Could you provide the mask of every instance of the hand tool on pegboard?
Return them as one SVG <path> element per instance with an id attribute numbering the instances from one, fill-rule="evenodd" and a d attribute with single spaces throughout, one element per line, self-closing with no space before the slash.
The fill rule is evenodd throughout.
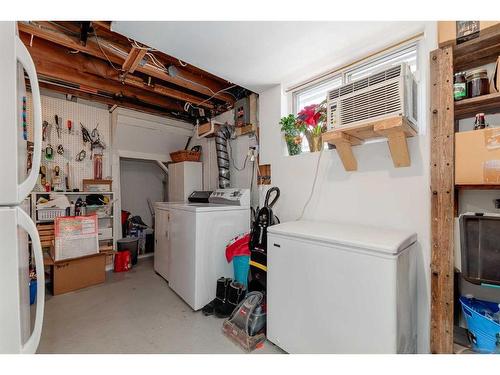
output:
<path id="1" fill-rule="evenodd" d="M 56 113 L 55 117 L 55 121 L 57 134 L 59 139 L 62 137 L 60 137 L 61 129 L 61 125 L 60 120 L 61 120 L 59 116 Z"/>
<path id="2" fill-rule="evenodd" d="M 44 120 L 42 124 L 42 139 L 44 142 L 47 138 L 47 134 L 51 132 L 50 131 L 51 126 L 48 122 Z"/>

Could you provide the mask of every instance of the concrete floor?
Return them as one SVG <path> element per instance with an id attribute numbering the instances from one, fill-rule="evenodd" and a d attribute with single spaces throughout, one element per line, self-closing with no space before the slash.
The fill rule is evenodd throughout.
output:
<path id="1" fill-rule="evenodd" d="M 141 261 L 129 272 L 116 274 L 109 271 L 106 283 L 58 296 L 49 296 L 46 301 L 43 330 L 38 353 L 221 353 L 245 353 L 221 333 L 222 320 L 214 317 L 206 317 L 200 312 L 193 312 L 189 306 L 169 288 L 165 280 L 154 272 L 152 257 Z M 283 353 L 280 349 L 267 341 L 262 349 L 258 349 L 252 353 Z"/>

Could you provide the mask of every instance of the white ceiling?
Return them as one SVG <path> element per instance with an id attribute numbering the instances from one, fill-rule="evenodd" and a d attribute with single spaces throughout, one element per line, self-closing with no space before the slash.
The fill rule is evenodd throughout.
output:
<path id="1" fill-rule="evenodd" d="M 262 92 L 267 88 L 303 73 L 304 69 L 313 70 L 321 66 L 335 67 L 383 47 L 398 40 L 423 30 L 423 22 L 340 22 L 262 21 L 229 22 L 217 21 L 189 21 L 185 22 L 169 21 L 114 21 L 112 25 L 113 30 L 173 56 L 227 80 L 256 92 Z"/>

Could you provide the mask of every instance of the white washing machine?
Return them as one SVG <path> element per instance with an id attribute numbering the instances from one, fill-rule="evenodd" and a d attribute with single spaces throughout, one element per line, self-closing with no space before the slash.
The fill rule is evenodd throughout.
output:
<path id="1" fill-rule="evenodd" d="M 229 204 L 201 203 L 186 203 L 156 204 L 159 221 L 156 232 L 157 238 L 161 238 L 161 246 L 155 252 L 155 270 L 169 282 L 169 287 L 173 290 L 194 310 L 198 310 L 215 298 L 216 280 L 220 277 L 233 277 L 232 264 L 228 263 L 225 256 L 225 251 L 227 243 L 236 236 L 250 231 L 250 216 L 249 195 L 247 189 L 226 189 L 214 191 L 213 195 L 217 201 L 222 202 L 227 194 Z M 244 194 L 240 195 L 235 199 L 234 191 L 244 190 Z"/>
<path id="2" fill-rule="evenodd" d="M 267 333 L 268 339 L 289 353 L 416 353 L 416 234 L 411 232 L 333 222 L 296 221 L 272 226 L 268 228 L 267 319 Z"/>

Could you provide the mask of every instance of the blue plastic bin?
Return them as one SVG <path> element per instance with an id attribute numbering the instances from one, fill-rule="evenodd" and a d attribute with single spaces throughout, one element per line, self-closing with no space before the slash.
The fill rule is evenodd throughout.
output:
<path id="1" fill-rule="evenodd" d="M 250 264 L 250 256 L 243 255 L 243 256 L 233 256 L 234 279 L 244 285 L 247 290 L 248 286 L 248 279 Z"/>
<path id="2" fill-rule="evenodd" d="M 500 325 L 479 312 L 487 309 L 494 313 L 499 312 L 499 307 L 497 303 L 479 300 L 460 296 L 460 301 L 467 324 L 468 331 L 470 332 L 471 345 L 473 350 L 482 353 L 500 353 Z"/>
<path id="3" fill-rule="evenodd" d="M 37 290 L 37 280 L 31 280 L 29 284 L 30 294 L 30 305 L 32 305 L 34 304 L 36 300 Z"/>

